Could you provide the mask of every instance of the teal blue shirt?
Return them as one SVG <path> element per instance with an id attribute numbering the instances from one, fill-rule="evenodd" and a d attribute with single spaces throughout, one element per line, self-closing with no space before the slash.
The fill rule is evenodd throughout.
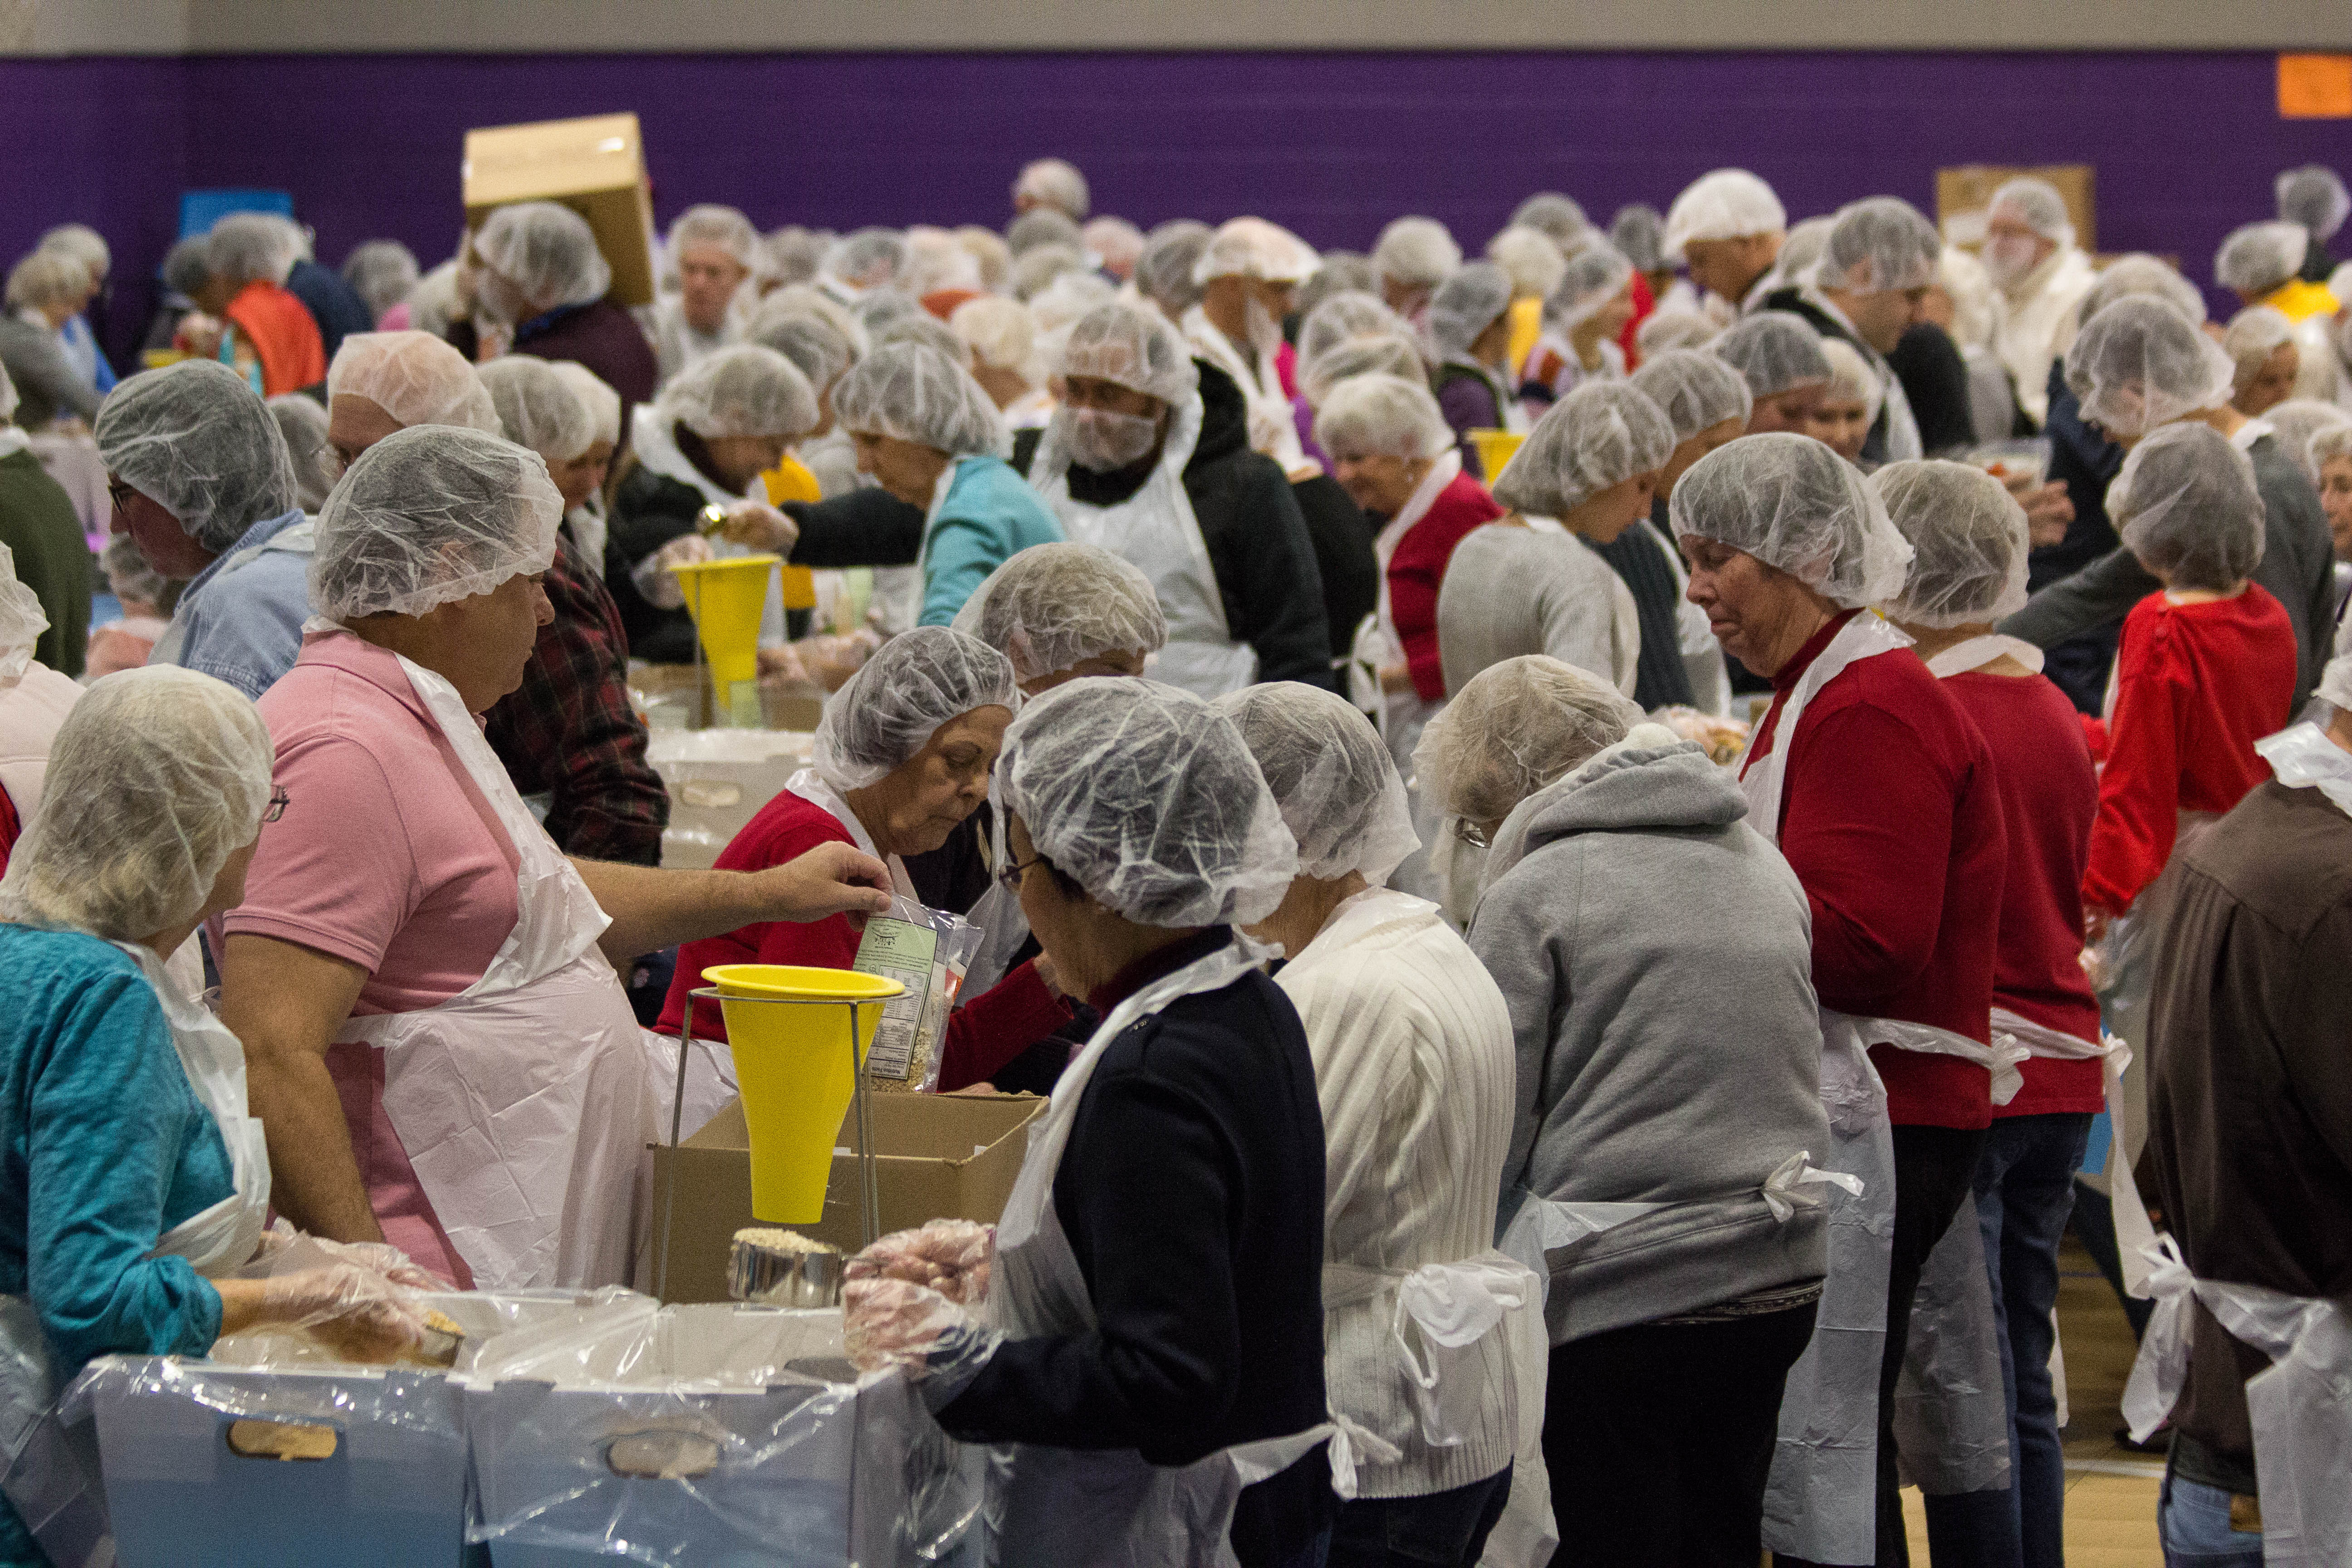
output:
<path id="1" fill-rule="evenodd" d="M 948 626 L 982 582 L 1009 557 L 1034 545 L 1064 541 L 1065 535 L 1056 517 L 1016 469 L 1000 458 L 982 456 L 960 458 L 947 493 L 929 527 L 924 544 L 924 598 L 919 625 Z"/>

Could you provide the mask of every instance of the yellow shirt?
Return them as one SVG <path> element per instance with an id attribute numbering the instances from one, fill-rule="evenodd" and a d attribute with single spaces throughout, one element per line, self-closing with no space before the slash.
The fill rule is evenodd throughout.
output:
<path id="1" fill-rule="evenodd" d="M 771 504 L 780 506 L 788 501 L 815 502 L 823 499 L 821 488 L 814 474 L 793 456 L 786 454 L 777 468 L 763 472 L 761 477 Z M 813 572 L 807 568 L 787 564 L 779 568 L 782 606 L 787 609 L 813 609 L 818 605 Z"/>
<path id="2" fill-rule="evenodd" d="M 2293 322 L 2299 322 L 2313 315 L 2334 314 L 2341 308 L 2338 300 L 2326 285 L 2296 279 L 2260 302 L 2280 310 Z"/>
<path id="3" fill-rule="evenodd" d="M 1514 377 L 1519 374 L 1542 331 L 1543 300 L 1530 297 L 1513 300 L 1507 310 L 1510 330 L 1507 363 Z"/>

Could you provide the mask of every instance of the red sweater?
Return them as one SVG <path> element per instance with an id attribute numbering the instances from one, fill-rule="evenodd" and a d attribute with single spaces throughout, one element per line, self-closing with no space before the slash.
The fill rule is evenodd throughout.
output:
<path id="1" fill-rule="evenodd" d="M 2052 681 L 1968 671 L 1940 682 L 1974 722 L 1994 755 L 2009 850 L 2000 910 L 1994 987 L 1994 1004 L 2035 1023 L 2094 1043 L 2101 1037 L 2099 1008 L 2080 961 L 2084 931 L 2080 889 L 2099 788 L 2076 709 Z M 2009 1104 L 1993 1108 L 1994 1118 L 2098 1110 L 2105 1106 L 2102 1066 L 2095 1058 L 2078 1061 L 2036 1057 L 2022 1064 L 2023 1085 Z"/>
<path id="2" fill-rule="evenodd" d="M 2084 903 L 2116 913 L 2125 912 L 2162 870 L 2173 849 L 2179 811 L 2226 813 L 2269 775 L 2252 743 L 2289 724 L 2296 681 L 2297 639 L 2286 612 L 2266 590 L 2251 584 L 2233 599 L 2174 605 L 2160 592 L 2145 598 L 2126 616 L 2118 655 L 2116 700 L 2083 894 Z"/>
<path id="3" fill-rule="evenodd" d="M 1458 542 L 1475 528 L 1506 515 L 1481 482 L 1465 471 L 1443 489 L 1421 519 L 1406 531 L 1394 548 L 1387 571 L 1391 619 L 1405 653 L 1415 691 L 1426 701 L 1441 701 L 1446 695 L 1441 663 L 1436 615 L 1438 593 L 1447 563 Z"/>
<path id="4" fill-rule="evenodd" d="M 961 1004 L 950 1014 L 942 1051 L 940 1087 L 943 1092 L 984 1081 L 1005 1064 L 1071 1019 L 1068 1005 L 1054 995 L 1030 962 L 1014 969 L 992 989 Z M 754 963 L 847 969 L 854 962 L 861 936 L 846 914 L 838 914 L 816 922 L 757 922 L 724 935 L 685 943 L 656 1031 L 674 1036 L 682 1032 L 686 994 L 704 985 L 703 970 L 719 964 Z M 754 870 L 782 864 L 826 842 L 855 843 L 852 836 L 828 811 L 785 790 L 761 809 L 720 854 L 714 865 L 722 869 Z M 705 1002 L 696 1007 L 697 1037 L 725 1040 L 725 1026 L 719 1008 Z"/>
<path id="5" fill-rule="evenodd" d="M 1822 1005 L 1850 1015 L 1925 1023 L 1987 1044 L 2007 846 L 1993 760 L 1975 725 L 1916 657 L 1889 654 L 1852 663 L 1810 700 L 1790 736 L 1782 789 L 1779 847 L 1805 889 L 1811 911 L 1814 984 Z M 1990 1126 L 1989 1069 L 1960 1058 L 1873 1045 L 1870 1055 L 1886 1086 L 1892 1122 L 1973 1130 Z M 1853 613 L 1834 617 L 1773 678 L 1777 694 L 1752 751 L 1769 754 L 1789 691 Z"/>

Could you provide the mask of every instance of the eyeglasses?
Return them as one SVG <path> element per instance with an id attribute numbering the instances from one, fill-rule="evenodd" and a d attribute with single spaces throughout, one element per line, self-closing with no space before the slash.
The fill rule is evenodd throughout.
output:
<path id="1" fill-rule="evenodd" d="M 1018 896 L 1024 875 L 1028 868 L 1045 864 L 1045 857 L 1034 857 L 1028 860 L 1010 863 L 995 871 L 996 880 L 1009 895 Z"/>
<path id="2" fill-rule="evenodd" d="M 268 800 L 262 818 L 263 823 L 273 823 L 280 819 L 290 802 L 289 795 L 282 788 L 274 791 Z"/>
<path id="3" fill-rule="evenodd" d="M 115 514 L 120 515 L 126 512 L 138 492 L 123 481 L 110 476 L 107 484 L 110 503 Z"/>
<path id="4" fill-rule="evenodd" d="M 1491 847 L 1490 836 L 1486 829 L 1465 818 L 1456 817 L 1452 822 L 1452 833 L 1461 842 L 1474 848 L 1486 849 Z"/>

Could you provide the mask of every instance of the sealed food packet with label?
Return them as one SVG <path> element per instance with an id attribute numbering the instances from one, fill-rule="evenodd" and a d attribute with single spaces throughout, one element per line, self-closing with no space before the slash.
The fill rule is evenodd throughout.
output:
<path id="1" fill-rule="evenodd" d="M 971 962 L 982 939 L 983 931 L 961 915 L 932 909 L 902 893 L 894 897 L 889 914 L 867 917 L 853 969 L 900 981 L 907 989 L 887 1003 L 864 1061 L 871 1087 L 890 1092 L 936 1092 L 939 1084 L 941 1039 Z"/>

